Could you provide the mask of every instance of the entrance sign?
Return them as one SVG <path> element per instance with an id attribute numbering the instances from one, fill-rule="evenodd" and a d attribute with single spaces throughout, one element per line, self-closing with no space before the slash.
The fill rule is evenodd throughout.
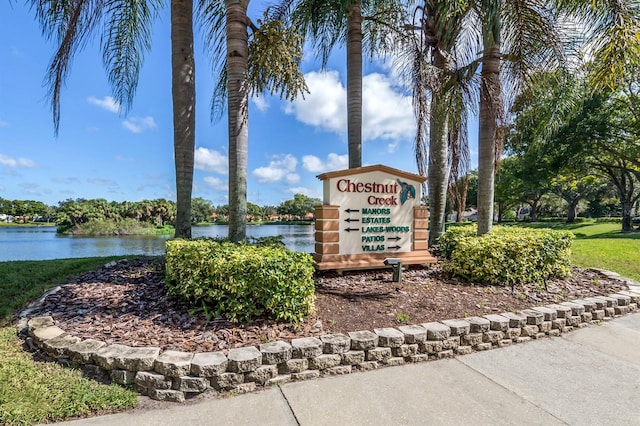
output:
<path id="1" fill-rule="evenodd" d="M 376 165 L 325 173 L 317 177 L 323 181 L 323 206 L 316 206 L 316 244 L 314 257 L 320 269 L 348 269 L 381 267 L 385 258 L 400 258 L 404 264 L 422 264 L 436 262 L 427 250 L 427 237 L 428 209 L 420 205 L 421 187 L 426 178 L 382 165 Z"/>

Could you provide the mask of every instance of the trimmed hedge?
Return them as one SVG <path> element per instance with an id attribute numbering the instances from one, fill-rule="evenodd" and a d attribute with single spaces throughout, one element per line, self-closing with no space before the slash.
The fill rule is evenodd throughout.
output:
<path id="1" fill-rule="evenodd" d="M 569 263 L 571 242 L 574 237 L 571 232 L 542 229 L 534 229 L 511 227 L 495 227 L 493 231 L 480 237 L 476 236 L 477 227 L 473 226 L 448 230 L 440 240 L 441 250 L 446 259 L 443 263 L 443 269 L 450 274 L 461 276 L 472 282 L 480 282 L 492 284 L 513 286 L 519 283 L 541 283 L 551 277 L 565 277 L 570 275 Z"/>
<path id="2" fill-rule="evenodd" d="M 196 307 L 205 306 L 207 310 L 217 317 L 224 317 L 233 322 L 246 321 L 261 317 L 266 317 L 277 320 L 299 322 L 314 311 L 314 269 L 312 257 L 305 253 L 291 251 L 283 247 L 237 244 L 208 240 L 184 240 L 177 239 L 167 241 L 166 254 L 166 284 L 170 293 Z"/>

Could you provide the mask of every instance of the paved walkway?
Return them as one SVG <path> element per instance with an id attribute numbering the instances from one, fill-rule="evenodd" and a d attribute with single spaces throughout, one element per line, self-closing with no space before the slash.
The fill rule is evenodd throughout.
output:
<path id="1" fill-rule="evenodd" d="M 452 424 L 489 425 L 608 425 L 640 425 L 640 313 L 635 313 L 605 323 L 572 332 L 561 337 L 542 339 L 519 345 L 443 360 L 381 369 L 374 371 L 288 384 L 256 393 L 223 399 L 214 399 L 187 406 L 177 404 L 167 409 L 142 410 L 64 423 L 70 425 L 396 425 Z"/>

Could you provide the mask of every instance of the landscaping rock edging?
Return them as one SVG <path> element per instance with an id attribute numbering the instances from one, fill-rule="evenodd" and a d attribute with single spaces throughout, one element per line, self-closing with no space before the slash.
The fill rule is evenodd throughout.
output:
<path id="1" fill-rule="evenodd" d="M 220 352 L 194 353 L 170 350 L 162 351 L 157 347 L 132 347 L 71 336 L 57 326 L 51 316 L 28 318 L 30 308 L 25 309 L 17 326 L 30 349 L 43 351 L 63 364 L 77 364 L 88 376 L 105 378 L 122 385 L 134 385 L 137 391 L 156 400 L 182 402 L 187 398 L 212 390 L 238 394 L 291 381 L 307 380 L 323 376 L 348 374 L 353 372 L 444 358 L 521 343 L 548 336 L 552 337 L 636 311 L 640 303 L 640 284 L 609 271 L 595 270 L 603 275 L 627 284 L 629 290 L 605 296 L 592 297 L 527 309 L 517 313 L 510 312 L 421 324 L 350 332 L 294 339 L 289 343 L 282 341 L 268 342 L 261 345 L 230 349 L 227 354 Z M 34 303 L 42 302 L 51 290 Z"/>

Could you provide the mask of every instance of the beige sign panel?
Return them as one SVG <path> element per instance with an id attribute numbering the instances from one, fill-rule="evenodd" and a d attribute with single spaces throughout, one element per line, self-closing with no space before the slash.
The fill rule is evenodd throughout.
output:
<path id="1" fill-rule="evenodd" d="M 340 254 L 353 254 L 387 252 L 394 253 L 411 251 L 413 230 L 413 207 L 420 205 L 421 185 L 418 181 L 384 171 L 375 170 L 370 172 L 347 176 L 338 176 L 324 180 L 324 204 L 340 206 Z"/>
<path id="2" fill-rule="evenodd" d="M 415 263 L 429 263 L 433 260 L 426 251 L 427 223 L 427 208 L 420 205 L 421 187 L 426 178 L 381 165 L 377 165 L 327 173 L 317 177 L 323 181 L 323 205 L 316 210 L 316 262 L 331 260 L 332 265 L 341 259 L 364 266 L 363 260 L 370 260 L 377 264 L 379 259 L 394 257 L 415 258 L 417 249 L 422 253 L 421 258 L 429 257 L 429 262 L 420 261 Z"/>

